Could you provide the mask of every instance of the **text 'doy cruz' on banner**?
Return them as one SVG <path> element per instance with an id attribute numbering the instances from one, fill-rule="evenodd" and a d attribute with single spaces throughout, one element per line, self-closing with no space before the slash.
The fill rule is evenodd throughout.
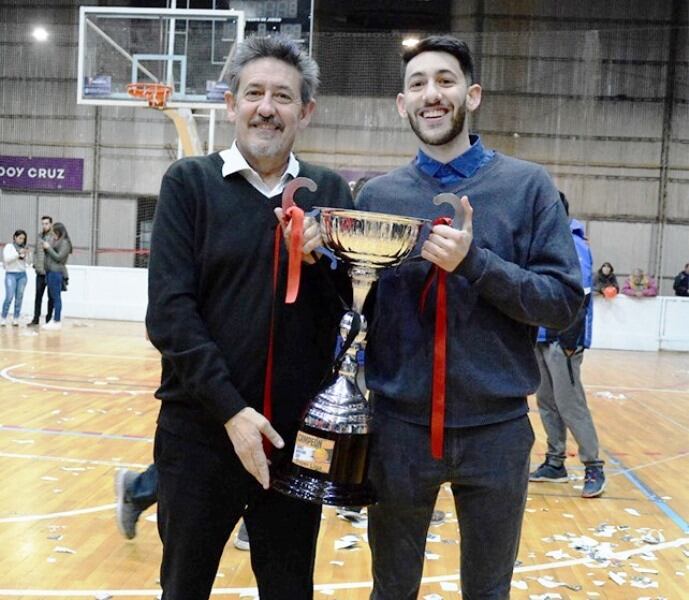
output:
<path id="1" fill-rule="evenodd" d="M 83 176 L 84 160 L 77 158 L 23 157 L 0 155 L 0 189 L 63 190 L 83 191 Z"/>

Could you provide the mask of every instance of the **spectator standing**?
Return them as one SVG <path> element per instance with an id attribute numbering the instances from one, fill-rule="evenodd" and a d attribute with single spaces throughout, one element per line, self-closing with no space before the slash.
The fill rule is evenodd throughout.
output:
<path id="1" fill-rule="evenodd" d="M 571 218 L 570 228 L 579 260 L 585 296 L 585 300 L 573 324 L 561 331 L 539 328 L 536 351 L 541 377 L 541 383 L 536 394 L 541 420 L 547 436 L 546 460 L 530 476 L 531 482 L 568 482 L 568 476 L 564 464 L 566 457 L 567 429 L 571 432 L 577 442 L 580 459 L 585 466 L 585 479 L 582 497 L 589 498 L 600 496 L 605 488 L 604 463 L 599 457 L 599 441 L 581 381 L 581 367 L 585 349 L 591 346 L 593 307 L 591 296 L 592 272 L 592 257 L 582 224 Z M 568 202 L 561 192 L 561 199 L 568 215 Z"/>
<path id="2" fill-rule="evenodd" d="M 54 319 L 44 325 L 43 330 L 58 330 L 62 328 L 61 317 L 62 307 L 61 292 L 66 290 L 68 275 L 66 265 L 73 248 L 70 238 L 64 224 L 56 222 L 53 226 L 54 237 L 52 241 L 43 241 L 42 245 L 45 252 L 45 262 L 46 280 L 49 296 L 54 306 Z"/>
<path id="3" fill-rule="evenodd" d="M 54 239 L 54 235 L 52 230 L 53 220 L 51 216 L 45 215 L 41 217 L 41 231 L 38 236 L 35 248 L 34 263 L 34 268 L 36 276 L 35 285 L 34 313 L 32 321 L 27 324 L 27 326 L 38 326 L 41 312 L 43 296 L 47 286 L 46 280 L 45 263 L 45 251 L 43 246 L 43 242 L 47 242 L 51 243 Z M 46 319 L 46 323 L 51 320 L 53 313 L 53 302 L 48 293 L 48 303 Z"/>
<path id="4" fill-rule="evenodd" d="M 5 271 L 5 299 L 3 303 L 0 321 L 0 326 L 6 326 L 10 307 L 14 301 L 13 317 L 10 321 L 12 325 L 18 326 L 24 291 L 27 281 L 26 268 L 31 255 L 27 245 L 27 233 L 20 229 L 15 231 L 12 242 L 5 245 L 3 249 L 3 260 Z"/>

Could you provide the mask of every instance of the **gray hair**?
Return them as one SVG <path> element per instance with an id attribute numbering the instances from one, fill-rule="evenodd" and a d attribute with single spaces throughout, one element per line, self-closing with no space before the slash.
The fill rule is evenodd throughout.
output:
<path id="1" fill-rule="evenodd" d="M 230 93 L 237 94 L 240 76 L 243 69 L 248 63 L 263 58 L 274 58 L 282 61 L 296 68 L 301 75 L 301 101 L 305 104 L 312 100 L 317 90 L 319 83 L 319 68 L 316 62 L 306 54 L 300 46 L 293 40 L 284 35 L 277 35 L 273 36 L 252 36 L 248 38 L 238 47 L 228 70 L 228 83 Z"/>

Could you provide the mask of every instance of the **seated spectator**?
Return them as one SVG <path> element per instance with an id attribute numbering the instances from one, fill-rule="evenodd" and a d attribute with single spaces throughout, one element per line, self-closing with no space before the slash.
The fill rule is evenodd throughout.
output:
<path id="1" fill-rule="evenodd" d="M 633 270 L 631 274 L 626 280 L 622 290 L 622 293 L 628 296 L 640 298 L 641 297 L 652 297 L 657 295 L 657 285 L 655 281 L 652 277 L 646 275 L 642 269 L 638 268 Z"/>
<path id="2" fill-rule="evenodd" d="M 689 296 L 689 263 L 687 263 L 682 271 L 676 276 L 674 280 L 673 287 L 676 296 L 680 296 L 685 297 Z"/>
<path id="3" fill-rule="evenodd" d="M 606 262 L 601 265 L 596 274 L 593 284 L 593 291 L 603 295 L 607 298 L 615 297 L 619 292 L 619 285 L 613 267 L 610 262 Z"/>

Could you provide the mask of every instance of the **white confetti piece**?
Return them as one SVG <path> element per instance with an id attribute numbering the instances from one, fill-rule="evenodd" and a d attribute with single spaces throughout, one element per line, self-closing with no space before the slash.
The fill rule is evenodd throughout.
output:
<path id="1" fill-rule="evenodd" d="M 607 576 L 615 583 L 620 586 L 626 584 L 626 576 L 627 576 L 625 572 L 619 572 L 610 571 Z"/>
<path id="2" fill-rule="evenodd" d="M 625 512 L 633 516 L 641 516 L 641 515 L 636 509 L 632 508 L 624 508 Z"/>
<path id="3" fill-rule="evenodd" d="M 527 590 L 528 588 L 528 584 L 526 581 L 522 580 L 512 580 L 511 582 L 511 586 L 517 589 L 522 590 Z"/>
<path id="4" fill-rule="evenodd" d="M 440 581 L 440 586 L 443 591 L 450 592 L 457 592 L 459 591 L 459 587 L 457 583 L 451 582 L 442 581 L 441 583 Z"/>
<path id="5" fill-rule="evenodd" d="M 640 567 L 635 566 L 634 565 L 633 570 L 638 573 L 649 574 L 658 574 L 658 571 L 655 569 Z"/>
<path id="6" fill-rule="evenodd" d="M 344 561 L 335 560 L 331 560 L 333 561 L 330 561 L 330 564 L 337 566 L 344 566 Z"/>
<path id="7" fill-rule="evenodd" d="M 53 482 L 60 480 L 58 478 L 51 476 L 42 476 L 40 479 L 44 481 L 48 481 Z"/>
<path id="8" fill-rule="evenodd" d="M 434 553 L 426 552 L 425 553 L 425 558 L 428 560 L 439 560 L 440 556 L 440 555 Z"/>
<path id="9" fill-rule="evenodd" d="M 444 600 L 443 596 L 433 593 L 423 596 L 423 600 Z"/>
<path id="10" fill-rule="evenodd" d="M 76 554 L 76 551 L 70 548 L 63 546 L 56 546 L 53 551 L 58 553 L 69 554 Z"/>
<path id="11" fill-rule="evenodd" d="M 335 540 L 334 545 L 335 550 L 348 549 L 353 549 L 358 547 L 360 539 L 358 536 L 352 535 L 347 535 Z"/>
<path id="12" fill-rule="evenodd" d="M 648 577 L 633 577 L 631 581 L 631 586 L 637 588 L 643 589 L 658 588 L 659 586 L 658 581 L 653 580 Z"/>

